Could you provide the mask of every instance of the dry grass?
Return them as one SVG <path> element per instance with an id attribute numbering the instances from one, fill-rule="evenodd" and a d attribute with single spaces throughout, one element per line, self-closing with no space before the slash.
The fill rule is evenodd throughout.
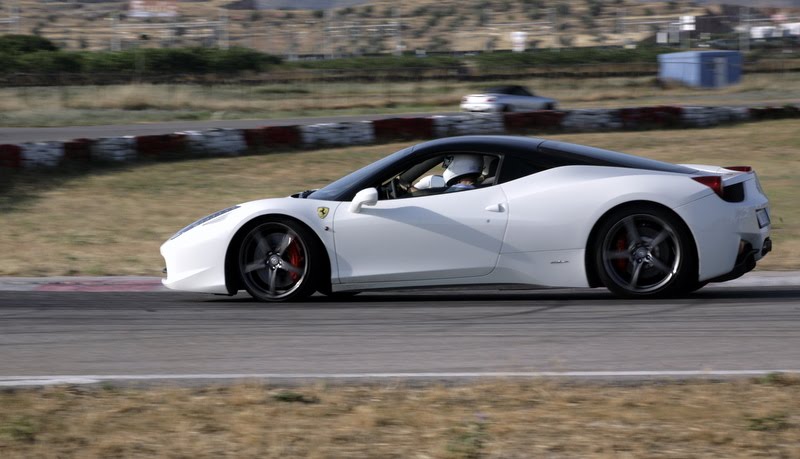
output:
<path id="1" fill-rule="evenodd" d="M 208 119 L 273 118 L 320 115 L 458 110 L 460 99 L 466 94 L 481 91 L 488 87 L 509 82 L 418 81 L 387 83 L 337 83 L 301 82 L 286 84 L 200 86 L 196 85 L 163 85 L 141 84 L 73 87 L 29 88 L 0 88 L 0 126 L 51 126 L 107 123 L 108 118 L 119 124 L 132 122 L 185 119 Z M 698 105 L 751 104 L 780 104 L 800 102 L 800 73 L 747 75 L 741 84 L 718 90 L 704 90 L 679 87 L 668 89 L 658 88 L 653 77 L 582 78 L 530 78 L 513 82 L 526 85 L 539 94 L 555 98 L 563 108 L 613 107 L 669 104 Z"/>
<path id="2" fill-rule="evenodd" d="M 202 216 L 235 203 L 266 197 L 286 196 L 297 191 L 323 186 L 346 173 L 407 145 L 388 145 L 230 158 L 205 159 L 166 163 L 145 163 L 83 174 L 65 174 L 27 173 L 12 181 L 0 197 L 0 246 L 14 249 L 3 250 L 0 275 L 114 275 L 133 274 L 159 276 L 163 262 L 158 251 L 160 244 L 181 227 Z M 800 193 L 800 161 L 797 156 L 800 146 L 796 119 L 748 124 L 714 129 L 556 135 L 550 138 L 614 149 L 672 162 L 754 166 L 771 200 L 775 250 L 760 265 L 760 269 L 800 269 L 800 208 L 796 201 Z"/>
<path id="3" fill-rule="evenodd" d="M 433 458 L 626 457 L 681 458 L 706 457 L 800 457 L 800 380 L 783 375 L 748 381 L 668 383 L 618 386 L 588 383 L 580 384 L 541 380 L 523 382 L 491 380 L 454 387 L 439 386 L 409 387 L 401 383 L 367 386 L 306 386 L 283 388 L 252 383 L 225 387 L 136 389 L 63 387 L 0 393 L 0 451 L 5 458 L 214 457 L 307 458 L 360 457 Z"/>

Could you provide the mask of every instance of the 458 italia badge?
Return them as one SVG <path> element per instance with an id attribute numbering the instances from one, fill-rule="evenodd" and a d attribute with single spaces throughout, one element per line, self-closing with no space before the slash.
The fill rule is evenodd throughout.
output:
<path id="1" fill-rule="evenodd" d="M 317 210 L 317 214 L 320 219 L 325 219 L 329 212 L 329 208 L 327 207 L 318 207 Z"/>

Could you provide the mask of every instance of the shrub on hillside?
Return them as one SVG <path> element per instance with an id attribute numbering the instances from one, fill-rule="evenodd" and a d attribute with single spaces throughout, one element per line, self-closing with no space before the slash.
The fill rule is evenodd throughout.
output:
<path id="1" fill-rule="evenodd" d="M 83 71 L 83 53 L 75 52 L 51 51 L 39 51 L 31 53 L 24 54 L 16 58 L 17 71 L 28 73 L 79 73 Z"/>
<path id="2" fill-rule="evenodd" d="M 0 53 L 16 55 L 42 51 L 55 51 L 59 49 L 53 42 L 40 36 L 30 35 L 9 34 L 0 36 Z"/>
<path id="3" fill-rule="evenodd" d="M 481 54 L 470 58 L 483 70 L 489 70 L 502 67 L 512 67 L 521 68 L 548 65 L 573 65 L 602 63 L 656 62 L 657 55 L 671 50 L 646 47 L 642 47 L 635 49 L 624 49 L 618 48 L 608 49 L 586 48 L 577 48 L 554 50 L 546 49 L 523 53 L 499 52 Z"/>

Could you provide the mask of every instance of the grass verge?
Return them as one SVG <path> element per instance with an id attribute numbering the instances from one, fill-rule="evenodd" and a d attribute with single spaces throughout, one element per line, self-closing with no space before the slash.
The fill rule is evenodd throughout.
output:
<path id="1" fill-rule="evenodd" d="M 615 385 L 597 383 L 568 383 L 551 380 L 516 381 L 490 380 L 455 386 L 429 385 L 412 387 L 404 384 L 343 386 L 319 384 L 285 388 L 257 383 L 195 388 L 162 387 L 146 389 L 103 387 L 58 387 L 0 392 L 0 450 L 5 458 L 200 457 L 318 458 L 335 457 L 427 458 L 624 457 L 681 458 L 704 457 L 797 457 L 800 440 L 800 381 L 795 377 L 779 377 L 723 382 L 700 381 Z"/>
<path id="2" fill-rule="evenodd" d="M 287 84 L 241 85 L 136 84 L 126 85 L 0 88 L 0 126 L 64 126 L 104 124 L 111 118 L 118 124 L 145 122 L 220 119 L 249 119 L 440 111 L 457 111 L 462 97 L 509 81 L 466 82 L 421 80 L 409 82 L 342 83 L 302 82 Z M 659 88 L 652 77 L 570 78 L 522 78 L 512 82 L 526 85 L 539 94 L 557 99 L 563 108 L 614 107 L 670 104 L 697 105 L 756 104 L 780 105 L 797 101 L 800 90 L 800 74 L 794 73 L 746 75 L 741 84 L 715 90 L 680 87 Z"/>
<path id="3" fill-rule="evenodd" d="M 24 276 L 75 275 L 159 275 L 164 263 L 158 251 L 160 244 L 180 228 L 202 216 L 236 203 L 267 197 L 286 196 L 294 192 L 322 186 L 347 173 L 409 144 L 387 145 L 229 158 L 202 159 L 163 163 L 139 163 L 90 172 L 26 172 L 0 183 L 0 247 L 4 247 L 0 275 Z M 800 269 L 800 207 L 796 204 L 800 191 L 800 171 L 798 125 L 797 120 L 782 120 L 709 129 L 555 135 L 549 138 L 613 149 L 672 162 L 754 166 L 771 201 L 775 250 L 759 265 L 761 269 Z"/>

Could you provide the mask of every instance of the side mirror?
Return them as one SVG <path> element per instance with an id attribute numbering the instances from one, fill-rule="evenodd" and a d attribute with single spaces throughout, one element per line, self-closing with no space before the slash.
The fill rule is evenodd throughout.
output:
<path id="1" fill-rule="evenodd" d="M 350 212 L 357 213 L 361 211 L 362 206 L 373 206 L 377 204 L 378 198 L 378 192 L 376 188 L 368 188 L 362 190 L 357 193 L 350 204 L 349 208 Z"/>

